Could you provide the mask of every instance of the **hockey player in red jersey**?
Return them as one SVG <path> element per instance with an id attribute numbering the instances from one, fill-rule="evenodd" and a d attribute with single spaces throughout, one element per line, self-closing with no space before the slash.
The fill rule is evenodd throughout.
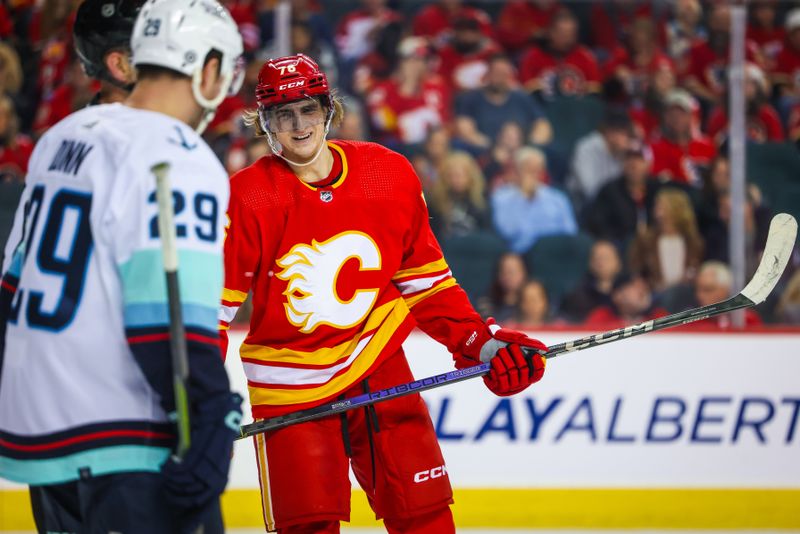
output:
<path id="1" fill-rule="evenodd" d="M 272 152 L 232 177 L 228 232 L 225 247 L 225 287 L 220 325 L 224 331 L 249 291 L 252 295 L 253 311 L 248 334 L 240 350 L 255 419 L 266 418 L 410 381 L 412 377 L 401 344 L 415 325 L 451 350 L 458 369 L 491 360 L 492 371 L 484 378 L 489 389 L 500 396 L 518 393 L 543 376 L 545 362 L 539 354 L 527 358 L 520 346 L 547 350 L 541 342 L 482 321 L 456 282 L 431 231 L 418 177 L 405 158 L 375 143 L 327 141 L 328 128 L 342 119 L 342 106 L 329 89 L 325 75 L 310 57 L 298 55 L 268 61 L 261 69 L 256 94 L 260 107 L 250 117 L 258 134 L 265 136 Z M 255 443 L 266 528 L 282 533 L 339 532 L 339 521 L 350 519 L 350 464 L 375 513 L 392 533 L 454 533 L 451 487 L 447 475 L 421 481 L 415 474 L 445 465 L 422 397 L 416 394 L 344 414 L 295 425 L 256 436 Z"/>

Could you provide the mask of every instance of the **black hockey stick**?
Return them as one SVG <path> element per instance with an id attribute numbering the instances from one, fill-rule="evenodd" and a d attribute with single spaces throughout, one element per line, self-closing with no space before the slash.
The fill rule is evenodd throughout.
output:
<path id="1" fill-rule="evenodd" d="M 761 261 L 752 279 L 740 293 L 722 302 L 673 314 L 641 323 L 554 345 L 543 355 L 547 360 L 561 354 L 590 348 L 642 334 L 686 324 L 762 303 L 774 288 L 786 267 L 794 247 L 797 231 L 797 221 L 789 214 L 778 214 L 772 219 L 767 240 Z M 239 439 L 293 424 L 308 421 L 402 396 L 435 388 L 487 374 L 492 366 L 487 362 L 473 367 L 452 371 L 369 393 L 272 418 L 261 420 L 241 427 Z"/>
<path id="2" fill-rule="evenodd" d="M 159 234 L 161 238 L 163 262 L 166 280 L 169 314 L 169 330 L 174 392 L 177 422 L 178 440 L 174 458 L 178 461 L 182 460 L 190 445 L 190 428 L 187 387 L 189 371 L 186 339 L 182 313 L 178 279 L 178 260 L 174 219 L 173 197 L 169 180 L 170 163 L 162 162 L 151 167 L 151 172 L 156 176 L 156 194 L 158 209 L 157 213 Z"/>

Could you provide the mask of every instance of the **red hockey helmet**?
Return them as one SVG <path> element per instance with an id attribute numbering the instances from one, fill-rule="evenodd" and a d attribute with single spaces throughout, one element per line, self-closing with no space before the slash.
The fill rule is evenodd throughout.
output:
<path id="1" fill-rule="evenodd" d="M 261 107 L 266 108 L 279 104 L 291 102 L 308 97 L 323 96 L 330 100 L 330 92 L 326 76 L 313 59 L 303 54 L 297 54 L 267 61 L 260 70 L 255 93 L 257 101 Z"/>

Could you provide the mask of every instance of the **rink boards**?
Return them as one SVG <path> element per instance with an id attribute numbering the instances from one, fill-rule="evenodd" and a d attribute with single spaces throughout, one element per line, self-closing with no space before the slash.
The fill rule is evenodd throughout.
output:
<path id="1" fill-rule="evenodd" d="M 720 334 L 656 333 L 580 352 L 563 355 L 549 361 L 543 381 L 515 398 L 498 398 L 486 391 L 480 378 L 425 393 L 425 397 L 442 446 L 450 479 L 456 490 L 454 512 L 460 526 L 580 528 L 800 528 L 800 333 Z M 260 526 L 261 519 L 255 461 L 251 442 L 238 443 L 224 506 L 228 525 L 237 527 Z M 416 331 L 404 345 L 416 377 L 420 378 L 451 369 L 451 358 L 443 347 Z M 31 523 L 24 492 L 8 488 L 0 494 L 0 529 L 24 528 Z M 244 377 L 235 351 L 245 332 L 231 332 L 231 349 L 227 365 L 236 389 L 246 393 Z M 354 492 L 353 524 L 375 524 L 362 493 Z M 535 333 L 548 344 L 581 337 L 584 332 Z"/>

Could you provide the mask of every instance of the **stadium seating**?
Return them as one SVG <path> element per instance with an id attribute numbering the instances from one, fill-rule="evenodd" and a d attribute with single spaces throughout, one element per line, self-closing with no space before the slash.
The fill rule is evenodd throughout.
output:
<path id="1" fill-rule="evenodd" d="M 785 212 L 792 214 L 796 218 L 800 218 L 800 151 L 791 143 L 774 143 L 756 144 L 750 143 L 747 148 L 747 180 L 758 185 L 762 192 L 768 205 L 774 213 Z"/>
<path id="2" fill-rule="evenodd" d="M 441 239 L 441 246 L 454 276 L 473 302 L 478 298 L 486 294 L 491 284 L 497 259 L 506 251 L 506 246 L 503 240 L 490 232 L 478 232 L 466 235 Z"/>
<path id="3" fill-rule="evenodd" d="M 553 235 L 540 238 L 525 257 L 531 277 L 540 280 L 547 290 L 551 306 L 557 306 L 564 294 L 576 287 L 580 280 L 585 274 L 587 270 L 590 251 L 593 241 L 588 235 L 584 234 L 571 235 Z"/>

